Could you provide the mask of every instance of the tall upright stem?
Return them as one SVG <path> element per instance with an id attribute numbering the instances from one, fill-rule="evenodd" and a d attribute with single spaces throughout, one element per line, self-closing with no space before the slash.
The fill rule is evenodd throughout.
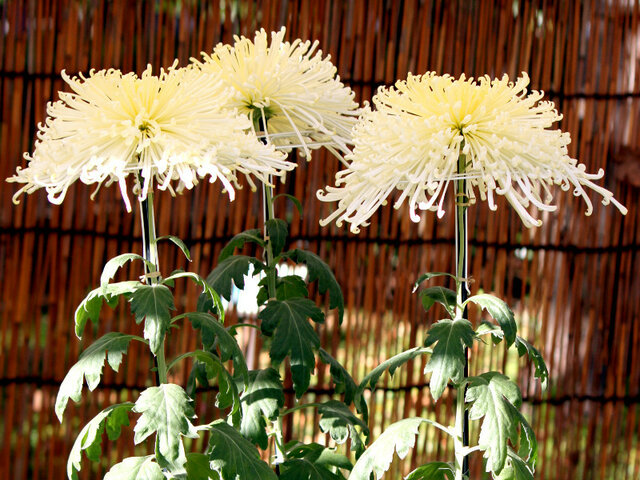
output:
<path id="1" fill-rule="evenodd" d="M 155 220 L 153 200 L 153 192 L 150 191 L 145 199 L 140 202 L 140 206 L 142 225 L 143 257 L 150 263 L 145 265 L 146 281 L 148 285 L 153 285 L 158 283 L 158 278 L 155 274 L 159 271 L 159 262 L 155 224 Z M 156 356 L 157 370 L 157 380 L 158 384 L 167 383 L 167 372 L 164 348 L 165 343 L 163 338 L 160 350 Z"/>
<path id="2" fill-rule="evenodd" d="M 467 273 L 467 255 L 468 251 L 467 230 L 467 216 L 468 198 L 466 194 L 466 182 L 465 178 L 460 178 L 455 182 L 456 230 L 456 265 L 457 287 L 457 298 L 456 319 L 468 319 L 467 308 L 461 309 L 460 305 L 465 302 L 468 296 Z M 458 438 L 455 445 L 456 449 L 456 480 L 461 480 L 469 477 L 469 469 L 468 456 L 464 453 L 465 447 L 469 447 L 469 415 L 465 407 L 465 401 L 466 385 L 458 391 L 456 402 L 456 419 L 455 430 Z M 466 169 L 466 157 L 462 152 L 464 145 L 464 140 L 460 147 L 457 169 L 458 174 L 462 176 Z M 464 376 L 465 380 L 469 376 L 468 363 L 468 350 L 465 346 L 465 355 Z"/>
<path id="3" fill-rule="evenodd" d="M 263 201 L 264 235 L 266 242 L 267 288 L 269 299 L 276 299 L 277 277 L 276 267 L 274 264 L 274 259 L 271 239 L 269 237 L 267 227 L 267 222 L 274 219 L 272 176 L 269 174 L 268 181 L 269 185 L 262 183 Z M 280 474 L 280 464 L 285 461 L 285 455 L 283 445 L 283 433 L 282 416 L 279 416 L 273 423 L 275 462 L 276 473 Z M 267 133 L 267 121 L 263 116 L 259 121 L 260 126 L 266 134 Z M 267 143 L 267 135 L 263 141 Z"/>

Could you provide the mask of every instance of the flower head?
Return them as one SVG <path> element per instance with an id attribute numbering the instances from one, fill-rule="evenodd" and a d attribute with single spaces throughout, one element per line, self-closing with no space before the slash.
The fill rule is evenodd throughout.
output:
<path id="1" fill-rule="evenodd" d="M 396 189 L 402 192 L 395 204 L 396 209 L 408 198 L 412 221 L 420 221 L 416 210 L 437 210 L 439 218 L 444 214 L 443 202 L 450 183 L 466 178 L 466 193 L 470 203 L 476 203 L 476 191 L 492 210 L 496 210 L 495 195 L 503 195 L 514 208 L 527 228 L 543 223 L 529 212 L 528 207 L 532 205 L 543 211 L 554 211 L 550 187 L 555 184 L 566 190 L 573 188 L 574 195 L 582 196 L 587 206 L 586 215 L 593 211 L 586 188 L 601 194 L 603 204 L 613 203 L 624 214 L 627 210 L 613 198 L 613 194 L 592 182 L 605 174 L 601 169 L 597 174 L 587 174 L 584 166 L 568 155 L 569 134 L 548 127 L 561 119 L 552 102 L 540 100 L 544 94 L 536 91 L 527 94 L 528 77 L 525 73 L 513 84 L 506 75 L 493 81 L 487 76 L 477 79 L 455 78 L 428 73 L 421 76 L 410 75 L 406 81 L 398 81 L 394 88 L 381 88 L 374 97 L 375 111 L 367 108 L 354 128 L 354 152 L 346 157 L 350 165 L 336 175 L 336 187 L 329 186 L 317 195 L 322 201 L 338 201 L 338 208 L 322 224 L 332 221 L 351 223 L 351 230 L 357 232 Z M 463 169 L 458 168 L 460 155 L 464 156 Z"/>
<path id="2" fill-rule="evenodd" d="M 250 125 L 246 117 L 224 110 L 220 106 L 225 95 L 221 82 L 212 82 L 210 77 L 193 68 L 177 68 L 176 64 L 154 76 L 149 65 L 140 77 L 133 73 L 123 74 L 116 69 L 92 71 L 88 77 L 68 77 L 63 70 L 62 76 L 72 89 L 70 93 L 60 92 L 60 100 L 47 106 L 48 119 L 40 125 L 34 152 L 25 156 L 29 163 L 27 168 L 20 169 L 7 181 L 26 184 L 13 196 L 16 203 L 21 193 L 30 193 L 40 188 L 45 188 L 52 203 L 61 204 L 70 185 L 78 179 L 86 184 L 118 183 L 126 206 L 130 210 L 126 179 L 131 173 L 135 177 L 133 191 L 143 200 L 154 182 L 159 189 L 168 189 L 172 192 L 191 188 L 202 178 L 209 175 L 211 183 L 219 178 L 233 199 L 233 183 L 237 183 L 237 172 L 267 180 L 269 174 L 281 175 L 295 166 L 285 161 L 284 154 L 264 145 L 249 131 Z"/>
<path id="3" fill-rule="evenodd" d="M 278 32 L 272 32 L 270 44 L 263 29 L 257 32 L 253 41 L 244 37 L 235 37 L 234 46 L 218 44 L 211 55 L 203 53 L 203 61 L 191 60 L 204 71 L 219 74 L 227 86 L 232 87 L 225 106 L 236 109 L 250 118 L 259 131 L 266 122 L 267 130 L 264 134 L 269 141 L 288 150 L 294 147 L 302 148 L 306 157 L 310 159 L 310 149 L 325 146 L 340 158 L 342 153 L 349 153 L 350 133 L 359 113 L 353 91 L 342 84 L 329 57 L 323 58 L 317 42 L 295 40 L 291 43 L 283 41 L 286 31 L 284 27 Z"/>

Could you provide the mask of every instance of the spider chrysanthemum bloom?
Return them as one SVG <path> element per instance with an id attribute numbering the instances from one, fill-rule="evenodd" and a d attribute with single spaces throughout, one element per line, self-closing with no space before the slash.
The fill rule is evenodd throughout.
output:
<path id="1" fill-rule="evenodd" d="M 221 82 L 212 81 L 210 77 L 193 68 L 176 68 L 176 63 L 155 77 L 149 65 L 140 77 L 133 73 L 123 74 L 116 69 L 92 71 L 88 77 L 70 77 L 61 73 L 73 92 L 59 92 L 60 99 L 47 106 L 48 119 L 40 125 L 33 155 L 24 154 L 30 164 L 7 181 L 26 184 L 14 195 L 14 203 L 22 193 L 30 193 L 40 188 L 46 188 L 50 203 L 61 204 L 70 185 L 78 179 L 85 184 L 103 185 L 118 182 L 127 210 L 131 209 L 126 178 L 133 173 L 133 192 L 143 200 L 152 186 L 174 192 L 192 188 L 200 179 L 209 176 L 210 182 L 220 179 L 232 199 L 238 172 L 257 177 L 265 182 L 269 174 L 281 175 L 295 166 L 287 161 L 284 154 L 262 144 L 250 130 L 250 124 L 246 117 L 220 108 L 226 94 Z"/>
<path id="2" fill-rule="evenodd" d="M 267 131 L 265 135 L 269 141 L 282 148 L 301 148 L 308 160 L 311 154 L 310 150 L 324 146 L 340 158 L 349 151 L 350 133 L 359 113 L 359 106 L 354 100 L 354 92 L 342 84 L 329 57 L 323 58 L 317 42 L 302 41 L 298 38 L 291 43 L 283 40 L 286 32 L 283 27 L 279 32 L 272 32 L 270 44 L 264 30 L 257 31 L 254 40 L 236 36 L 234 45 L 218 44 L 211 55 L 204 53 L 202 62 L 192 58 L 193 63 L 204 71 L 219 74 L 227 86 L 231 87 L 231 92 L 225 105 L 247 115 L 258 131 L 267 122 Z"/>
<path id="3" fill-rule="evenodd" d="M 540 226 L 542 222 L 531 214 L 528 207 L 533 206 L 544 211 L 555 210 L 550 189 L 554 184 L 583 198 L 587 206 L 586 214 L 593 212 L 587 189 L 601 194 L 603 204 L 613 203 L 624 214 L 627 210 L 613 198 L 613 193 L 593 183 L 605 174 L 601 169 L 597 174 L 588 174 L 584 166 L 568 155 L 569 134 L 549 127 L 561 119 L 552 102 L 540 101 L 543 94 L 536 91 L 527 94 L 528 77 L 525 73 L 513 84 L 506 75 L 492 81 L 487 75 L 477 80 L 462 77 L 457 80 L 448 75 L 439 76 L 431 72 L 420 76 L 410 75 L 406 81 L 398 81 L 394 87 L 380 89 L 373 99 L 376 110 L 366 109 L 354 130 L 354 152 L 346 157 L 350 165 L 336 175 L 336 187 L 327 186 L 325 192 L 317 192 L 322 201 L 338 201 L 338 209 L 320 223 L 350 222 L 352 231 L 357 232 L 396 189 L 402 191 L 395 205 L 397 209 L 408 198 L 412 221 L 420 221 L 416 210 L 436 210 L 442 217 L 444 198 L 453 181 L 465 178 L 469 203 L 475 203 L 477 194 L 495 211 L 495 195 L 502 195 L 511 204 L 527 227 Z M 464 155 L 464 167 L 461 172 L 458 166 L 460 155 Z"/>

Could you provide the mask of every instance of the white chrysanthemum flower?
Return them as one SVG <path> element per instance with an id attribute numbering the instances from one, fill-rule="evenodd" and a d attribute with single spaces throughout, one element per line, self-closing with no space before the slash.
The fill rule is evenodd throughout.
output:
<path id="1" fill-rule="evenodd" d="M 317 50 L 318 42 L 295 40 L 291 43 L 283 41 L 286 31 L 284 27 L 278 32 L 272 32 L 270 45 L 264 28 L 257 32 L 254 40 L 236 36 L 234 45 L 217 44 L 211 56 L 203 52 L 203 62 L 191 59 L 203 71 L 219 74 L 232 93 L 228 97 L 225 105 L 247 115 L 254 125 L 262 125 L 267 122 L 267 130 L 264 134 L 268 141 L 286 150 L 296 147 L 302 148 L 306 157 L 310 158 L 310 150 L 324 146 L 340 158 L 349 151 L 350 133 L 359 113 L 358 105 L 354 100 L 354 92 L 342 84 L 329 57 L 322 58 L 322 52 Z"/>
<path id="2" fill-rule="evenodd" d="M 123 74 L 114 69 L 91 72 L 89 77 L 71 78 L 62 71 L 62 76 L 72 89 L 71 93 L 60 92 L 60 100 L 48 105 L 46 123 L 40 125 L 33 155 L 24 154 L 30 164 L 7 181 L 26 184 L 14 195 L 14 203 L 22 193 L 30 193 L 44 187 L 52 204 L 61 204 L 70 185 L 78 179 L 86 184 L 103 184 L 118 183 L 128 211 L 131 207 L 127 192 L 126 179 L 130 173 L 135 176 L 133 191 L 143 200 L 154 182 L 159 189 L 168 189 L 172 192 L 192 188 L 202 177 L 209 176 L 211 182 L 220 179 L 233 201 L 234 193 L 233 184 L 237 184 L 237 172 L 255 176 L 262 181 L 267 181 L 269 175 L 282 175 L 296 165 L 287 162 L 283 153 L 261 143 L 250 130 L 250 124 L 246 117 L 220 108 L 226 93 L 220 81 L 214 82 L 211 77 L 191 67 L 177 69 L 176 64 L 154 76 L 149 65 L 140 78 L 134 73 Z"/>
<path id="3" fill-rule="evenodd" d="M 442 218 L 444 198 L 451 182 L 465 177 L 469 203 L 476 203 L 476 189 L 492 210 L 496 210 L 495 195 L 503 195 L 514 208 L 527 227 L 540 226 L 542 222 L 532 216 L 527 207 L 532 205 L 543 211 L 552 211 L 550 187 L 555 184 L 566 190 L 572 188 L 575 196 L 582 196 L 587 206 L 587 216 L 593 211 L 586 188 L 601 194 L 603 204 L 613 203 L 625 215 L 626 210 L 609 191 L 592 182 L 605 174 L 601 169 L 597 174 L 587 174 L 584 166 L 568 156 L 569 134 L 548 127 L 561 119 L 552 102 L 540 100 L 544 94 L 536 91 L 527 94 L 528 77 L 525 73 L 513 84 L 506 75 L 493 81 L 487 76 L 475 81 L 462 76 L 458 81 L 448 75 L 438 76 L 431 72 L 421 76 L 410 75 L 406 81 L 398 81 L 394 88 L 381 88 L 372 100 L 378 110 L 366 109 L 354 130 L 354 152 L 347 157 L 350 166 L 336 174 L 336 186 L 317 193 L 320 199 L 329 202 L 338 201 L 338 209 L 320 224 L 336 220 L 338 225 L 345 221 L 351 223 L 351 229 L 356 234 L 395 189 L 403 191 L 395 204 L 396 209 L 408 198 L 412 221 L 419 221 L 417 210 L 436 210 Z M 461 148 L 466 162 L 464 173 L 457 172 Z"/>

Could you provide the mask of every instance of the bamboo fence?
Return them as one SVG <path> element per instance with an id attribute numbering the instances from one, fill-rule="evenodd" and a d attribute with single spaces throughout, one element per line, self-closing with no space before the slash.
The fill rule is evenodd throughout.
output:
<path id="1" fill-rule="evenodd" d="M 584 203 L 569 194 L 557 195 L 558 212 L 546 215 L 541 229 L 525 230 L 511 208 L 502 201 L 496 214 L 481 204 L 470 209 L 472 288 L 497 294 L 513 305 L 522 333 L 543 351 L 552 376 L 548 392 L 542 392 L 526 362 L 482 349 L 473 350 L 474 369 L 503 368 L 520 379 L 526 412 L 541 442 L 537 479 L 639 479 L 640 473 L 640 279 L 638 189 L 640 182 L 640 2 L 629 0 L 557 1 L 403 0 L 194 1 L 0 0 L 0 178 L 11 176 L 32 148 L 37 123 L 44 120 L 46 104 L 66 86 L 59 75 L 112 67 L 140 73 L 149 62 L 157 69 L 179 59 L 181 64 L 240 33 L 251 37 L 256 29 L 288 28 L 288 38 L 318 39 L 323 52 L 330 53 L 342 80 L 356 91 L 358 100 L 369 100 L 377 87 L 422 72 L 516 77 L 521 71 L 529 72 L 532 88 L 544 90 L 564 116 L 560 127 L 573 135 L 569 153 L 587 165 L 588 171 L 606 170 L 602 183 L 630 209 L 627 217 L 597 203 L 592 217 L 584 217 Z M 92 337 L 109 330 L 134 331 L 126 306 L 106 313 L 99 329 L 78 342 L 73 333 L 72 312 L 90 288 L 96 287 L 103 262 L 116 254 L 142 249 L 138 213 L 124 214 L 117 189 L 104 189 L 90 202 L 90 187 L 73 185 L 62 206 L 51 206 L 42 191 L 11 205 L 15 185 L 0 183 L 0 477 L 11 479 L 63 479 L 68 452 L 81 426 L 107 403 L 129 398 L 148 384 L 150 359 L 133 347 L 117 375 L 107 368 L 101 386 L 80 404 L 70 406 L 61 425 L 52 412 L 60 380 Z M 345 293 L 346 317 L 340 326 L 331 312 L 320 331 L 322 344 L 360 380 L 367 370 L 402 349 L 419 344 L 438 311 L 425 315 L 410 285 L 424 271 L 452 271 L 453 232 L 452 207 L 441 221 L 429 212 L 419 224 L 410 223 L 406 209 L 382 208 L 358 237 L 332 225 L 322 229 L 317 223 L 331 208 L 314 200 L 316 191 L 332 181 L 339 162 L 320 152 L 309 163 L 300 160 L 298 169 L 278 191 L 296 195 L 305 204 L 302 218 L 285 203 L 276 207 L 291 218 L 292 243 L 319 253 L 333 268 Z M 206 276 L 214 266 L 219 251 L 231 235 L 260 224 L 260 199 L 246 187 L 231 204 L 217 184 L 203 184 L 175 199 L 164 193 L 157 195 L 158 233 L 179 235 L 191 248 L 194 261 L 189 266 L 171 246 L 160 250 L 163 269 L 188 268 Z M 422 371 L 425 360 L 418 360 L 383 380 L 370 398 L 375 439 L 383 426 L 405 416 L 452 414 L 454 397 L 450 392 L 434 406 Z M 426 459 L 450 460 L 452 445 L 436 431 L 423 430 L 413 453 L 403 462 L 395 462 L 386 478 L 395 478 Z M 309 397 L 327 398 L 331 391 L 329 373 L 320 364 Z M 196 337 L 185 329 L 172 335 L 170 349 L 176 352 L 195 346 Z M 107 445 L 113 460 L 134 453 L 129 430 L 119 442 Z M 193 308 L 198 290 L 178 284 L 176 293 L 184 308 Z M 307 411 L 285 425 L 288 432 L 299 431 L 318 421 Z M 212 391 L 203 391 L 199 418 L 216 416 Z M 86 463 L 80 478 L 101 478 L 107 466 Z M 255 366 L 263 360 L 255 338 L 246 338 L 246 349 Z M 252 316 L 231 305 L 230 321 Z M 482 478 L 481 460 L 472 460 L 473 478 Z M 175 382 L 185 382 L 188 369 L 175 374 Z"/>

